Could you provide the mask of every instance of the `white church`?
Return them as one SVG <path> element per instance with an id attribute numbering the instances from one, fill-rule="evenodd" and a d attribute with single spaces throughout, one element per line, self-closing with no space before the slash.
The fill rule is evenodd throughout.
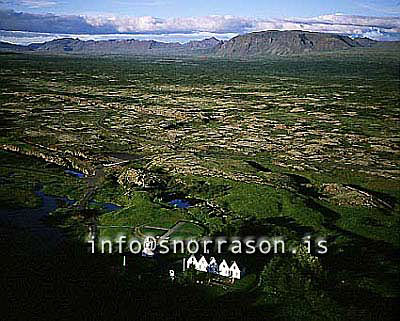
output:
<path id="1" fill-rule="evenodd" d="M 215 258 L 211 257 L 209 264 L 203 255 L 198 261 L 194 255 L 192 255 L 187 259 L 185 268 L 189 269 L 193 266 L 197 271 L 208 272 L 232 279 L 233 280 L 237 279 L 241 279 L 242 272 L 236 262 L 233 262 L 231 266 L 229 266 L 225 259 L 219 265 Z"/>

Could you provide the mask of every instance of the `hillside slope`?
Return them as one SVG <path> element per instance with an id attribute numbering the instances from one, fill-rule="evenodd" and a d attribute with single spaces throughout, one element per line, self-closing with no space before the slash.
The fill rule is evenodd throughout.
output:
<path id="1" fill-rule="evenodd" d="M 241 57 L 271 55 L 285 55 L 300 54 L 310 52 L 316 52 L 342 50 L 357 47 L 363 47 L 367 42 L 369 47 L 370 42 L 363 41 L 359 42 L 350 38 L 350 37 L 333 34 L 308 32 L 302 31 L 263 31 L 237 36 L 221 45 L 216 51 L 216 55 L 230 57 L 230 56 Z"/>

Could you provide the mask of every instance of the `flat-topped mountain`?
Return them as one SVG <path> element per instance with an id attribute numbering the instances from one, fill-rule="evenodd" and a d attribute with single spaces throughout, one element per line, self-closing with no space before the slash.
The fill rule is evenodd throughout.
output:
<path id="1" fill-rule="evenodd" d="M 347 36 L 333 34 L 298 31 L 261 31 L 237 36 L 226 42 L 217 49 L 216 54 L 219 56 L 227 56 L 244 57 L 253 56 L 276 55 L 285 55 L 300 54 L 310 52 L 316 52 L 342 50 L 357 47 L 371 46 L 375 41 L 365 38 L 358 41 Z"/>

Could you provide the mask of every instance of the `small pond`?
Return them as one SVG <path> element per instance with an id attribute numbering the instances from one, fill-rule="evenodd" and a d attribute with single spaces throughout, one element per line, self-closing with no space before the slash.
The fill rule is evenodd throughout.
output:
<path id="1" fill-rule="evenodd" d="M 172 200 L 168 203 L 171 205 L 178 208 L 187 208 L 191 207 L 191 205 L 189 201 L 182 199 L 176 199 Z"/>
<path id="2" fill-rule="evenodd" d="M 82 173 L 74 170 L 65 170 L 64 172 L 67 174 L 74 176 L 78 178 L 83 178 L 86 176 Z"/>

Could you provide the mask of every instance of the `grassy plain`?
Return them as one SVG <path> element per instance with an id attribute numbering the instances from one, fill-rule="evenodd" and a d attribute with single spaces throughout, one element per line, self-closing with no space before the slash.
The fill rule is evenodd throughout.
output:
<path id="1" fill-rule="evenodd" d="M 36 156 L 59 165 L 52 167 L 32 160 L 24 161 L 15 152 L 0 152 L 0 198 L 2 206 L 39 206 L 34 192 L 36 182 L 42 184 L 46 193 L 78 200 L 86 196 L 98 201 L 118 204 L 124 209 L 99 215 L 100 224 L 170 227 L 180 220 L 193 220 L 205 227 L 209 235 L 262 235 L 280 232 L 292 241 L 301 239 L 306 232 L 314 236 L 325 236 L 329 241 L 329 252 L 318 259 L 322 271 L 308 284 L 298 270 L 286 271 L 288 280 L 276 278 L 276 287 L 286 294 L 284 285 L 293 281 L 299 287 L 307 283 L 317 309 L 328 311 L 323 320 L 352 320 L 359 314 L 366 320 L 389 320 L 393 315 L 394 301 L 398 298 L 399 252 L 400 149 L 399 120 L 399 54 L 396 50 L 365 49 L 296 57 L 271 57 L 256 61 L 203 58 L 78 57 L 8 54 L 0 55 L 0 147 L 5 150 Z M 261 286 L 255 290 L 244 289 L 240 294 L 220 294 L 221 303 L 242 302 L 268 314 L 263 319 L 280 320 L 286 305 L 278 298 L 268 300 L 270 288 Z M 281 273 L 286 265 L 276 269 L 270 257 L 243 257 L 234 258 L 247 267 L 249 275 Z M 70 167 L 97 175 L 80 180 L 67 176 L 59 166 Z M 195 205 L 187 209 L 175 209 L 167 204 L 172 195 L 192 201 Z M 178 236 L 201 235 L 206 231 L 195 225 L 186 224 L 176 231 Z M 157 179 L 157 183 L 149 188 L 134 183 L 138 172 Z M 292 294 L 286 296 L 301 306 L 308 295 L 294 298 Z M 325 310 L 325 305 L 338 308 Z"/>

